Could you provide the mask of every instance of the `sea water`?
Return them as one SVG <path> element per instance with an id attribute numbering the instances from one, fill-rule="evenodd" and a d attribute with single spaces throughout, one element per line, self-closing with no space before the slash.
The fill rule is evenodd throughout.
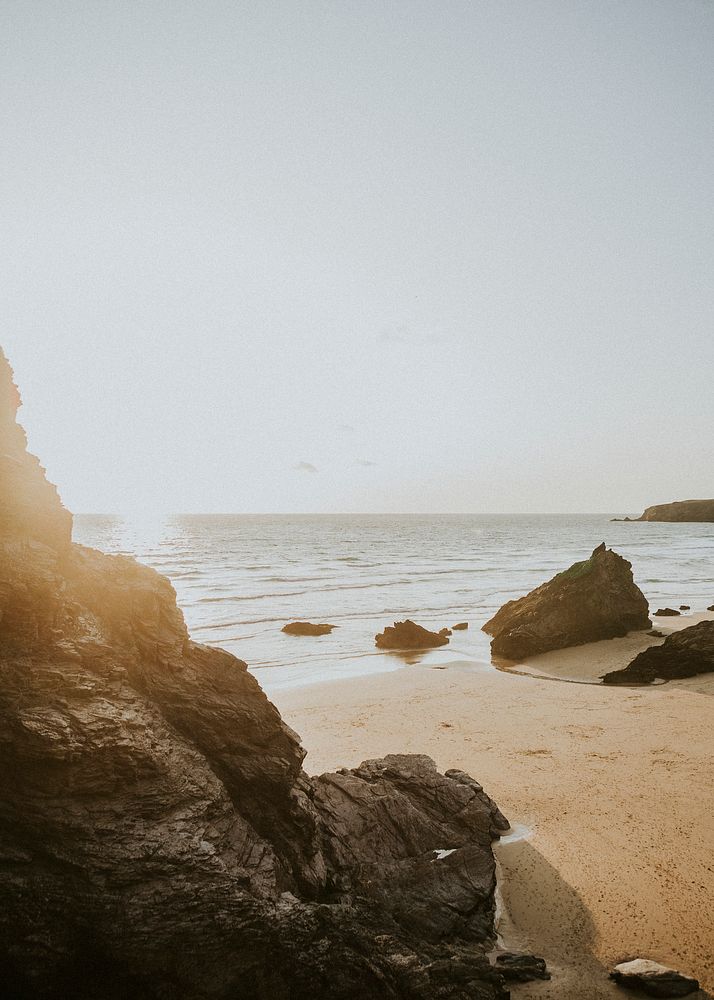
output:
<path id="1" fill-rule="evenodd" d="M 489 641 L 480 626 L 507 601 L 518 597 L 590 553 L 602 541 L 632 562 L 634 577 L 655 611 L 658 606 L 688 604 L 694 612 L 714 603 L 714 524 L 614 523 L 607 514 L 569 515 L 182 515 L 147 521 L 103 515 L 80 515 L 75 518 L 74 540 L 110 553 L 131 554 L 171 579 L 194 640 L 224 647 L 246 661 L 268 689 L 397 669 L 407 661 L 489 668 Z M 470 629 L 454 633 L 448 646 L 426 653 L 403 656 L 378 651 L 374 644 L 375 633 L 406 616 L 433 630 L 467 620 Z M 293 619 L 337 625 L 329 636 L 311 638 L 284 635 L 282 626 Z"/>

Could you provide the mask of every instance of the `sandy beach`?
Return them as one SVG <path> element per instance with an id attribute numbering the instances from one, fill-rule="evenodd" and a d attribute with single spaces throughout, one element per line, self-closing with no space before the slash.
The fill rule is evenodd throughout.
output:
<path id="1" fill-rule="evenodd" d="M 459 661 L 406 666 L 393 672 L 269 692 L 288 723 L 303 735 L 308 773 L 317 773 L 393 752 L 429 753 L 441 768 L 464 768 L 481 782 L 523 837 L 497 846 L 504 914 L 499 929 L 507 945 L 528 948 L 547 958 L 553 981 L 515 987 L 515 997 L 590 999 L 623 995 L 606 977 L 613 962 L 645 956 L 697 976 L 706 990 L 714 989 L 714 817 L 714 773 L 711 766 L 714 675 L 647 687 L 606 687 L 595 682 L 601 673 L 626 665 L 635 653 L 656 640 L 641 634 L 542 655 L 518 666 L 519 674 Z M 654 627 L 666 633 L 714 614 L 655 620 Z"/>

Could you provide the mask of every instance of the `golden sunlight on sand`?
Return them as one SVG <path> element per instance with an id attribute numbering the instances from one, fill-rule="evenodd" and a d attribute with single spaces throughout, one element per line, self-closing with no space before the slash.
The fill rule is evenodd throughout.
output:
<path id="1" fill-rule="evenodd" d="M 708 807 L 714 792 L 711 762 L 714 674 L 656 686 L 613 688 L 591 683 L 573 683 L 451 664 L 445 669 L 412 665 L 389 674 L 319 684 L 278 693 L 275 699 L 287 722 L 301 733 L 308 752 L 306 770 L 315 773 L 393 752 L 429 753 L 441 768 L 463 768 L 483 783 L 522 837 L 498 846 L 504 914 L 499 928 L 508 945 L 526 947 L 547 958 L 554 980 L 518 986 L 517 997 L 592 1000 L 623 995 L 606 977 L 613 963 L 639 954 L 697 974 L 704 988 L 714 987 L 714 914 L 714 824 Z M 639 636 L 567 649 L 535 658 L 525 668 L 585 681 L 624 664 L 651 639 Z M 684 616 L 667 629 L 683 627 L 704 616 Z"/>

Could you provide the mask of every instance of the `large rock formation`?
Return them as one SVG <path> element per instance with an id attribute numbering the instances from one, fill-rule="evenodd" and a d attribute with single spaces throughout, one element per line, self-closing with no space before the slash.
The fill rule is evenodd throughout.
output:
<path id="1" fill-rule="evenodd" d="M 675 522 L 714 522 L 714 499 L 694 500 L 679 501 L 648 507 L 637 520 L 642 521 Z"/>
<path id="2" fill-rule="evenodd" d="M 304 750 L 244 665 L 230 654 L 191 642 L 169 581 L 133 561 L 70 544 L 71 519 L 30 455 L 14 418 L 19 400 L 4 356 L 0 373 L 0 439 L 5 449 L 0 484 L 0 980 L 4 996 L 21 1000 L 269 1000 L 398 998 L 495 1000 L 508 997 L 500 977 L 483 955 L 493 936 L 495 870 L 490 841 L 506 823 L 476 782 L 461 773 L 441 775 L 426 757 L 394 757 L 366 763 L 355 770 L 310 780 L 302 770 Z"/>
<path id="3" fill-rule="evenodd" d="M 0 536 L 7 538 L 28 538 L 43 542 L 57 550 L 65 550 L 71 542 L 72 517 L 62 506 L 55 487 L 48 482 L 38 459 L 28 453 L 25 432 L 16 421 L 17 411 L 21 404 L 21 398 L 12 378 L 12 371 L 4 353 L 0 347 Z"/>
<path id="4" fill-rule="evenodd" d="M 634 582 L 630 563 L 613 551 L 606 549 L 604 543 L 595 549 L 589 559 L 577 563 L 520 599 L 508 602 L 482 628 L 492 637 L 492 654 L 514 660 L 551 650 L 624 635 L 632 630 L 645 629 L 650 626 L 647 600 Z"/>
<path id="5" fill-rule="evenodd" d="M 714 671 L 714 621 L 703 621 L 670 634 L 663 643 L 648 648 L 637 655 L 626 668 L 606 674 L 602 679 L 607 684 L 650 683 L 658 679 L 665 680 L 680 679 Z"/>

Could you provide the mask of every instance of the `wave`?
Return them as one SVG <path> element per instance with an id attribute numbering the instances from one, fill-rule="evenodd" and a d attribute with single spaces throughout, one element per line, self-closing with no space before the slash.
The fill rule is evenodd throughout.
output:
<path id="1" fill-rule="evenodd" d="M 714 585 L 711 568 L 714 543 L 711 526 L 610 524 L 608 515 L 535 518 L 522 516 L 474 517 L 350 517 L 348 531 L 334 531 L 335 518 L 203 518 L 182 520 L 181 535 L 173 527 L 159 543 L 110 519 L 77 519 L 75 538 L 93 547 L 133 555 L 171 577 L 191 631 L 196 637 L 227 645 L 254 666 L 300 663 L 307 670 L 311 661 L 371 655 L 369 635 L 373 628 L 407 617 L 438 627 L 469 618 L 473 627 L 451 643 L 469 656 L 487 642 L 477 627 L 505 602 L 521 595 L 581 558 L 602 540 L 633 562 L 636 580 L 651 603 L 712 604 Z M 294 641 L 281 634 L 282 624 L 299 616 L 343 626 L 324 642 Z M 232 527 L 233 520 L 241 522 L 239 532 Z"/>

